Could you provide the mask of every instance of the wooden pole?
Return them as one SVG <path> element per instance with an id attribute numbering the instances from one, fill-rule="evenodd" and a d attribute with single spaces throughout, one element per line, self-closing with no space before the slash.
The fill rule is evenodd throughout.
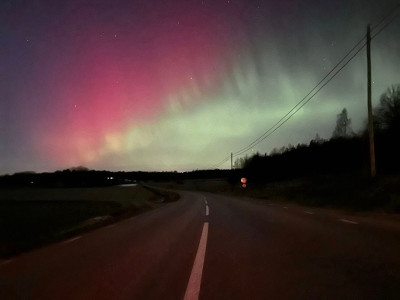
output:
<path id="1" fill-rule="evenodd" d="M 371 177 L 375 177 L 376 173 L 375 158 L 374 135 L 373 116 L 372 112 L 371 95 L 371 50 L 370 43 L 371 45 L 370 25 L 368 25 L 367 28 L 367 60 L 368 86 L 367 90 L 368 104 L 368 124 L 369 134 L 370 156 L 370 165 Z"/>

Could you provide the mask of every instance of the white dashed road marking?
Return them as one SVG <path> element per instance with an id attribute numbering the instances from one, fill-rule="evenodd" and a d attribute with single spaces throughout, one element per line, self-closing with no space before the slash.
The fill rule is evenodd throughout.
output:
<path id="1" fill-rule="evenodd" d="M 357 222 L 345 219 L 339 219 L 339 221 L 350 224 L 360 224 Z"/>
<path id="2" fill-rule="evenodd" d="M 62 242 L 61 244 L 68 244 L 73 242 L 81 238 L 83 236 L 78 236 L 73 238 L 72 238 L 68 240 Z"/>
<path id="3" fill-rule="evenodd" d="M 208 232 L 208 228 L 209 224 L 205 221 L 203 228 L 198 249 L 197 252 L 192 270 L 187 287 L 184 298 L 184 300 L 197 300 L 199 297 L 201 281 L 206 249 Z"/>
<path id="4" fill-rule="evenodd" d="M 0 262 L 0 265 L 5 265 L 10 263 L 14 260 L 10 259 L 8 260 L 7 260 Z"/>
<path id="5" fill-rule="evenodd" d="M 206 206 L 206 210 L 205 215 L 208 216 L 209 214 L 209 208 L 207 204 Z"/>
<path id="6" fill-rule="evenodd" d="M 304 211 L 304 213 L 309 214 L 315 214 L 311 211 Z"/>

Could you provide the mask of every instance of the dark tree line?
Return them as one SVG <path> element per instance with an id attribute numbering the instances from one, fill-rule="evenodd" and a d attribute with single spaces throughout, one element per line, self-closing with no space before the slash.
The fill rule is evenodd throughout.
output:
<path id="1" fill-rule="evenodd" d="M 351 120 L 345 107 L 337 116 L 337 123 L 331 139 L 327 141 L 320 139 L 318 135 L 308 144 L 285 147 L 275 149 L 268 155 L 257 154 L 240 161 L 244 173 L 256 180 L 268 181 L 286 179 L 310 175 L 352 172 L 369 175 L 369 147 L 368 132 L 365 128 L 358 136 L 350 129 Z M 378 173 L 391 173 L 400 171 L 400 144 L 398 140 L 400 136 L 400 85 L 390 87 L 381 97 L 379 105 L 374 109 L 376 161 Z"/>
<path id="2" fill-rule="evenodd" d="M 150 180 L 156 181 L 167 180 L 181 181 L 187 179 L 199 179 L 228 178 L 232 183 L 236 182 L 241 176 L 245 176 L 254 181 L 267 181 L 287 179 L 311 175 L 328 174 L 351 172 L 369 174 L 369 144 L 367 128 L 359 135 L 354 134 L 350 127 L 351 121 L 345 108 L 338 115 L 335 129 L 330 140 L 322 140 L 318 134 L 309 144 L 289 145 L 279 149 L 275 148 L 270 154 L 247 156 L 237 159 L 234 170 L 199 170 L 188 172 L 117 172 L 89 170 L 83 167 L 78 167 L 52 173 L 42 173 L 26 172 L 9 175 L 0 176 L 0 186 L 39 186 L 62 187 L 103 186 Z M 381 97 L 379 105 L 374 109 L 375 144 L 377 168 L 378 174 L 400 172 L 400 144 L 398 140 L 400 136 L 400 85 L 390 87 Z"/>
<path id="3" fill-rule="evenodd" d="M 141 171 L 125 172 L 121 171 L 117 172 L 90 170 L 84 167 L 78 167 L 50 173 L 45 173 L 23 172 L 10 175 L 0 176 L 0 186 L 14 186 L 18 187 L 22 186 L 37 187 L 84 187 L 107 186 L 123 184 L 128 184 L 143 181 L 181 181 L 187 179 L 197 179 L 228 178 L 231 174 L 231 170 L 197 170 L 189 172 L 145 172 Z"/>

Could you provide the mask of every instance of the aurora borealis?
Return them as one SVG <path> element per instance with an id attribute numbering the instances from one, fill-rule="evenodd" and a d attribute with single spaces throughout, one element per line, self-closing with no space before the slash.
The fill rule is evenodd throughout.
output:
<path id="1" fill-rule="evenodd" d="M 396 1 L 268 1 L 179 1 L 2 1 L 0 5 L 0 158 L 0 174 L 29 170 L 38 171 L 52 171 L 80 165 L 95 169 L 124 170 L 187 170 L 209 168 L 229 154 L 247 145 L 271 126 L 308 92 L 328 71 L 365 33 L 367 23 L 374 23 L 396 5 Z M 255 147 L 254 151 L 269 152 L 276 147 L 310 141 L 317 133 L 324 138 L 330 138 L 337 115 L 343 107 L 347 107 L 355 132 L 363 127 L 366 117 L 366 76 L 365 53 L 362 52 L 306 106 L 272 136 Z M 373 41 L 373 102 L 377 103 L 379 97 L 389 85 L 400 83 L 400 23 L 398 18 Z"/>

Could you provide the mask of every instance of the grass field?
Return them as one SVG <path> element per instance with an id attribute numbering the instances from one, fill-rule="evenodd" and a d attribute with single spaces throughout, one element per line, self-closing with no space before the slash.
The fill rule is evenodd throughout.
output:
<path id="1" fill-rule="evenodd" d="M 8 256 L 54 241 L 59 240 L 100 225 L 105 222 L 112 222 L 126 215 L 130 215 L 153 208 L 160 202 L 161 196 L 140 186 L 129 187 L 112 186 L 114 187 L 83 188 L 0 188 L 0 257 Z"/>

